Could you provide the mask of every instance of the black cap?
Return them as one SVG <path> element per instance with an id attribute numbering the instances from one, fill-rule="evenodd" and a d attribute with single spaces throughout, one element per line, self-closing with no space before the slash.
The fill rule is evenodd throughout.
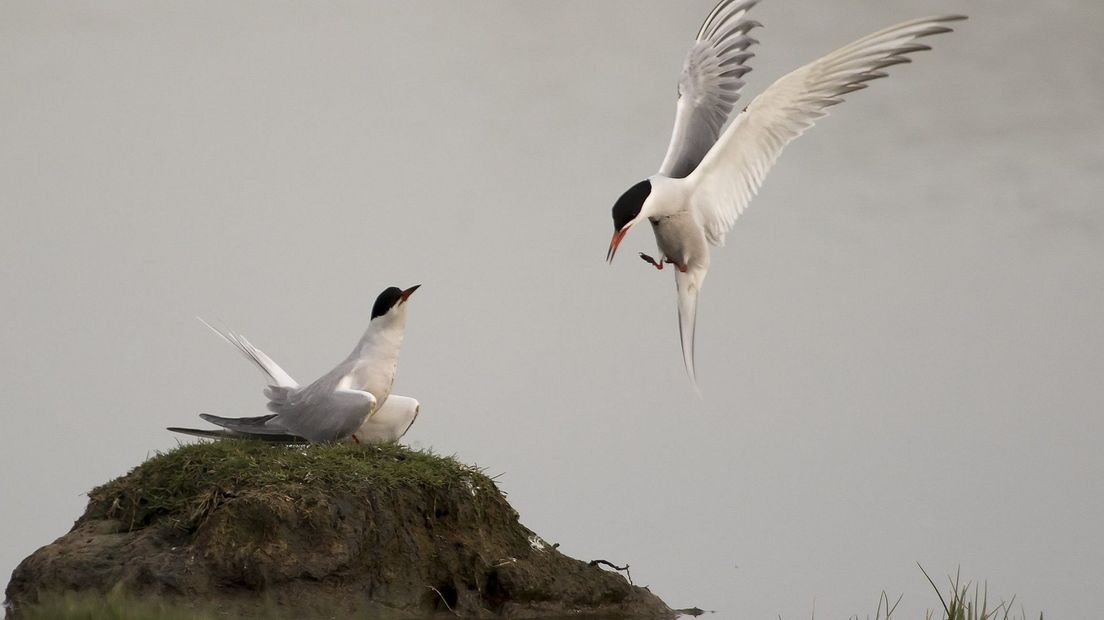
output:
<path id="1" fill-rule="evenodd" d="M 401 300 L 403 291 L 396 287 L 392 286 L 384 290 L 377 298 L 374 304 L 372 311 L 371 319 L 374 319 L 385 314 Z"/>
<path id="2" fill-rule="evenodd" d="M 644 180 L 632 186 L 618 199 L 612 209 L 612 214 L 615 232 L 621 229 L 638 216 L 646 199 L 650 195 L 651 187 L 650 181 Z"/>

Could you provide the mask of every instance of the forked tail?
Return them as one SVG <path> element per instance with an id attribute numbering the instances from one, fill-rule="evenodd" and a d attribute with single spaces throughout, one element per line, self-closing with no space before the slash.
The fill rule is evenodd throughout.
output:
<path id="1" fill-rule="evenodd" d="M 680 335 L 680 339 L 685 367 L 692 386 L 696 393 L 701 397 L 701 392 L 697 384 L 694 359 L 696 313 L 699 294 L 704 272 L 695 270 L 689 270 L 685 272 L 675 269 L 675 275 L 678 299 L 678 308 Z"/>

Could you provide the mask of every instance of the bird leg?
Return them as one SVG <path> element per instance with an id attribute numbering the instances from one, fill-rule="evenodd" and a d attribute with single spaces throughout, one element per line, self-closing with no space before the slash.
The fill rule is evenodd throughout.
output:
<path id="1" fill-rule="evenodd" d="M 638 252 L 640 258 L 652 265 L 658 270 L 662 270 L 664 263 L 673 265 L 681 272 L 686 273 L 688 269 L 687 265 L 680 264 L 667 257 L 663 257 L 662 261 L 657 261 L 652 257 L 642 252 Z"/>
<path id="2" fill-rule="evenodd" d="M 361 442 L 354 432 L 351 436 L 351 437 L 354 441 L 356 444 L 360 444 Z"/>
<path id="3" fill-rule="evenodd" d="M 658 270 L 663 270 L 663 262 L 658 262 L 652 257 L 642 252 L 638 252 L 640 258 L 654 266 Z M 671 262 L 668 261 L 665 258 L 665 262 Z"/>

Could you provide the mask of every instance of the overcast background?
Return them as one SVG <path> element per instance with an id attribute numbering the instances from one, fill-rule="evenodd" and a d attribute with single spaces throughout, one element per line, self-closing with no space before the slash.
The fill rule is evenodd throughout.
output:
<path id="1" fill-rule="evenodd" d="M 696 399 L 681 368 L 671 272 L 656 273 L 633 255 L 655 249 L 649 230 L 633 231 L 612 268 L 602 263 L 612 229 L 609 208 L 624 189 L 657 169 L 667 145 L 682 57 L 712 2 L 577 2 L 540 3 L 6 2 L 0 5 L 0 345 L 3 382 L 0 568 L 6 576 L 24 556 L 66 532 L 85 505 L 84 492 L 178 442 L 164 426 L 194 424 L 199 411 L 241 416 L 262 413 L 261 375 L 193 319 L 198 314 L 240 330 L 302 381 L 309 381 L 345 356 L 366 325 L 375 295 L 388 285 L 424 284 L 414 299 L 395 391 L 420 398 L 424 410 L 408 441 L 490 468 L 529 526 L 575 557 L 631 563 L 633 577 L 675 606 L 697 605 L 739 619 L 802 618 L 873 614 L 879 592 L 904 593 L 900 617 L 913 618 L 939 603 L 916 566 L 989 582 L 990 591 L 1058 619 L 1097 617 L 1104 584 L 1104 207 L 1104 62 L 1104 3 L 1094 0 L 1023 3 L 953 0 L 765 0 L 753 13 L 764 24 L 742 105 L 780 75 L 866 33 L 917 15 L 962 11 L 972 17 L 928 52 L 849 100 L 787 151 L 712 263 L 698 321 L 698 369 L 705 400 Z"/>

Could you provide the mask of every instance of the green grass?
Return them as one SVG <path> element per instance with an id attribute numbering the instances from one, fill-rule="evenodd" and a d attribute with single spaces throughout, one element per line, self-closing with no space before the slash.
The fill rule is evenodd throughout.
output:
<path id="1" fill-rule="evenodd" d="M 920 569 L 937 594 L 941 603 L 943 614 L 938 616 L 938 611 L 927 613 L 928 620 L 939 618 L 946 620 L 1027 620 L 1026 612 L 1021 609 L 1019 615 L 1014 615 L 1015 595 L 1008 600 L 992 604 L 988 601 L 989 596 L 987 584 L 979 585 L 973 582 L 962 583 L 960 573 L 956 573 L 953 579 L 949 578 L 949 592 L 945 598 L 936 583 L 921 565 Z M 1038 620 L 1044 620 L 1042 612 Z M 888 614 L 886 620 L 892 620 Z"/>
<path id="2" fill-rule="evenodd" d="M 129 530 L 142 528 L 165 518 L 183 529 L 192 529 L 226 498 L 244 490 L 254 491 L 321 488 L 332 494 L 355 494 L 367 488 L 382 491 L 404 488 L 449 488 L 459 485 L 474 485 L 488 490 L 496 487 L 479 469 L 461 463 L 452 458 L 392 445 L 367 447 L 351 444 L 325 444 L 290 446 L 250 441 L 222 440 L 185 445 L 156 455 L 121 477 L 92 490 L 86 518 L 117 519 Z"/>
<path id="3" fill-rule="evenodd" d="M 925 620 L 1027 620 L 1028 617 L 1022 606 L 1016 614 L 1015 595 L 1010 600 L 993 603 L 989 600 L 988 586 L 984 583 L 980 585 L 975 582 L 962 582 L 960 574 L 948 578 L 948 591 L 944 593 L 921 565 L 920 570 L 934 589 L 940 603 L 940 607 L 925 614 Z M 884 590 L 880 596 L 873 620 L 898 620 L 895 611 L 902 597 L 892 601 Z M 1038 620 L 1044 620 L 1044 616 L 1040 612 Z M 857 620 L 859 616 L 852 616 L 852 620 Z"/>

